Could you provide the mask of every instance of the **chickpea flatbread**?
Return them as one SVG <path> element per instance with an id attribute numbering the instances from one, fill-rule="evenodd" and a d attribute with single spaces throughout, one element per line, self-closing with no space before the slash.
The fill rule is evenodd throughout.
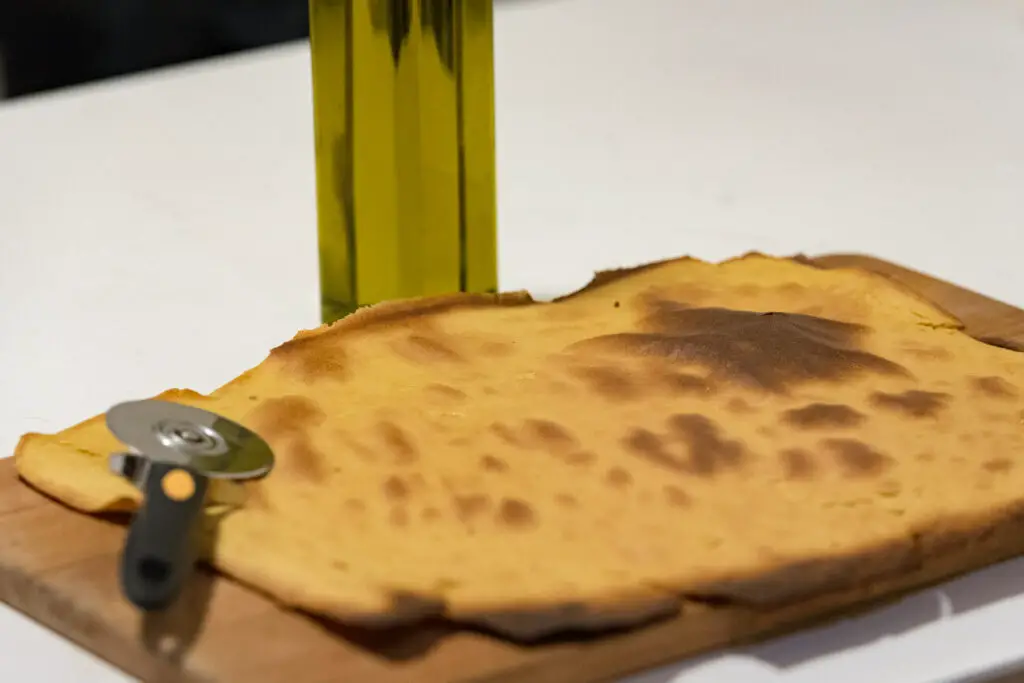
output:
<path id="1" fill-rule="evenodd" d="M 217 569 L 289 605 L 355 624 L 390 625 L 438 614 L 524 639 L 571 629 L 606 629 L 674 613 L 685 596 L 711 597 L 754 606 L 788 603 L 872 583 L 933 560 L 971 554 L 971 539 L 1022 523 L 1024 462 L 1024 356 L 974 340 L 947 314 L 884 278 L 857 270 L 824 270 L 793 260 L 753 255 L 718 264 L 683 258 L 599 276 L 589 287 L 553 303 L 534 302 L 526 294 L 464 295 L 381 304 L 306 333 L 274 349 L 264 362 L 207 396 L 176 389 L 160 397 L 220 413 L 259 432 L 276 451 L 278 467 L 262 482 L 218 487 L 211 503 L 228 502 L 208 559 Z M 26 434 L 16 451 L 18 471 L 28 482 L 85 513 L 135 508 L 139 492 L 107 470 L 106 456 L 119 447 L 98 416 L 54 435 Z M 1024 552 L 1024 533 L 1009 534 Z"/>

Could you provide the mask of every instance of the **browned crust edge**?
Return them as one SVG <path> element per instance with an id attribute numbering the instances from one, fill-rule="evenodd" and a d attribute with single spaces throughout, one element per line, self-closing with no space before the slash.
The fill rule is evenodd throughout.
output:
<path id="1" fill-rule="evenodd" d="M 271 355 L 298 349 L 322 335 L 362 331 L 411 319 L 429 317 L 457 309 L 514 306 L 547 305 L 566 301 L 601 288 L 635 274 L 679 262 L 712 263 L 687 255 L 622 268 L 597 271 L 589 282 L 579 289 L 546 302 L 535 300 L 529 292 L 522 290 L 493 294 L 457 293 L 427 297 L 386 301 L 359 309 L 331 324 L 298 332 L 294 337 L 271 350 Z M 952 314 L 919 294 L 908 286 L 886 275 L 864 268 L 838 264 L 831 265 L 821 262 L 829 256 L 811 258 L 801 254 L 786 256 L 774 256 L 757 251 L 750 251 L 741 255 L 716 262 L 722 264 L 753 258 L 772 258 L 790 261 L 822 270 L 852 270 L 870 277 L 875 277 L 924 304 L 932 307 L 950 319 L 952 328 L 963 329 L 963 324 Z M 244 379 L 246 372 L 216 389 L 218 390 Z"/>
<path id="2" fill-rule="evenodd" d="M 855 271 L 863 275 L 876 278 L 906 295 L 937 310 L 951 320 L 951 325 L 956 329 L 964 329 L 964 325 L 955 315 L 903 283 L 882 273 L 859 266 L 853 266 L 841 263 L 829 264 L 830 254 L 812 258 L 800 252 L 789 256 L 774 256 L 758 251 L 749 251 L 738 256 L 718 261 L 719 265 L 746 260 L 752 258 L 772 258 L 789 261 L 821 270 L 840 270 Z M 673 263 L 686 261 L 705 262 L 688 255 L 641 264 L 636 266 L 596 272 L 591 281 L 578 290 L 554 299 L 553 302 L 565 301 L 616 282 L 635 274 Z M 1005 347 L 1005 342 L 993 344 Z M 862 258 L 874 258 L 866 256 Z M 984 343 L 990 343 L 980 339 Z"/>
<path id="3" fill-rule="evenodd" d="M 872 256 L 851 254 L 835 254 L 818 256 L 812 258 L 798 253 L 793 259 L 800 263 L 824 270 L 853 270 L 885 282 L 890 286 L 900 291 L 905 295 L 933 308 L 941 313 L 951 320 L 950 328 L 964 330 L 965 326 L 958 316 L 901 281 L 883 272 L 869 269 L 859 265 L 851 265 L 841 261 L 851 258 L 859 258 L 879 260 Z M 984 339 L 975 339 L 987 343 Z M 904 270 L 911 270 L 900 265 Z"/>

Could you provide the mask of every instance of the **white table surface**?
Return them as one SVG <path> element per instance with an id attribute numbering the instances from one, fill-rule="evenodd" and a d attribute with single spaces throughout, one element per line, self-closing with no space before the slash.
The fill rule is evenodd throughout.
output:
<path id="1" fill-rule="evenodd" d="M 1024 239 L 1024 6 L 1021 0 L 686 0 L 521 0 L 500 4 L 496 30 L 501 285 L 549 296 L 583 284 L 593 270 L 682 253 L 717 259 L 755 248 L 776 253 L 858 250 L 903 262 L 1024 306 L 1024 275 L 1018 266 Z M 268 349 L 318 320 L 308 48 L 294 45 L 0 105 L 0 452 L 9 453 L 21 432 L 57 430 L 125 398 L 146 396 L 175 385 L 206 391 L 261 360 Z M 633 683 L 926 682 L 952 680 L 1024 657 L 1024 563 L 1012 563 L 920 595 L 870 616 L 690 665 L 647 673 Z M 7 609 L 0 607 L 0 679 L 94 683 L 125 680 L 123 675 Z"/>

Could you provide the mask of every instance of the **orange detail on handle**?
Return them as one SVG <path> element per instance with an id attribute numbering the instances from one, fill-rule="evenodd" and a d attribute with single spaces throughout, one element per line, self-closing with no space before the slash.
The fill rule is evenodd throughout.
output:
<path id="1" fill-rule="evenodd" d="M 179 502 L 183 502 L 189 499 L 194 495 L 196 488 L 195 482 L 193 478 L 187 471 L 180 469 L 173 469 L 166 473 L 161 480 L 161 486 L 166 496 L 172 500 Z"/>

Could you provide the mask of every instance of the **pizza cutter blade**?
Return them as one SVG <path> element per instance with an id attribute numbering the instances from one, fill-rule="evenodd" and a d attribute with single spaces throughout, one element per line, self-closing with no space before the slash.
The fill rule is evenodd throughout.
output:
<path id="1" fill-rule="evenodd" d="M 197 531 L 210 478 L 244 480 L 265 476 L 273 468 L 274 456 L 268 444 L 254 432 L 217 414 L 190 406 L 154 399 L 119 403 L 106 412 L 106 424 L 111 433 L 128 447 L 128 451 L 110 455 L 110 470 L 128 479 L 142 491 L 142 502 L 130 525 L 121 557 L 120 574 L 122 589 L 128 600 L 143 611 L 163 610 L 174 602 L 195 565 L 197 550 Z"/>

